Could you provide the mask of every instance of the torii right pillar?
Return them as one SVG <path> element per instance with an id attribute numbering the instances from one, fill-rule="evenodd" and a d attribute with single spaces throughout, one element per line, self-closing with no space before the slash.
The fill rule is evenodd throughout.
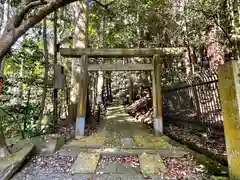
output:
<path id="1" fill-rule="evenodd" d="M 224 129 L 226 146 L 228 163 L 229 171 L 229 176 L 231 180 L 240 179 L 240 69 L 239 71 L 240 66 L 237 61 L 230 61 L 220 66 L 219 71 L 220 96 L 221 100 L 223 114 L 224 124 Z"/>
<path id="2" fill-rule="evenodd" d="M 163 125 L 162 108 L 162 95 L 161 80 L 162 76 L 160 75 L 162 74 L 160 64 L 161 66 L 161 62 L 160 55 L 154 55 L 152 65 L 153 63 L 152 80 L 152 95 L 153 105 L 154 123 L 154 127 L 155 135 L 162 135 L 163 133 Z"/>

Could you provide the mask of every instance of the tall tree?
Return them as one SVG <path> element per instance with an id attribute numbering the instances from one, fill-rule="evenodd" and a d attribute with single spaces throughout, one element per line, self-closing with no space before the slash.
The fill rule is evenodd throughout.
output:
<path id="1" fill-rule="evenodd" d="M 44 18 L 43 23 L 43 37 L 44 53 L 44 82 L 42 98 L 41 103 L 40 117 L 40 121 L 42 119 L 44 110 L 46 97 L 47 91 L 48 72 L 49 70 L 49 61 L 48 48 L 47 31 L 47 18 Z"/>

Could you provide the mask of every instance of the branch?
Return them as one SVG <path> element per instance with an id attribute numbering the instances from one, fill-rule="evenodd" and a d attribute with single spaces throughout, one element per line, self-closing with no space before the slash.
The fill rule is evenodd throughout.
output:
<path id="1" fill-rule="evenodd" d="M 109 6 L 115 2 L 115 0 L 111 1 L 110 3 L 106 4 L 105 5 L 100 2 L 97 0 L 93 0 L 94 2 L 106 9 L 108 9 L 108 5 Z"/>
<path id="2" fill-rule="evenodd" d="M 14 24 L 14 27 L 18 27 L 21 23 L 27 13 L 32 9 L 38 6 L 42 5 L 47 4 L 47 1 L 43 0 L 35 0 L 35 1 L 27 3 L 26 7 L 17 15 L 14 18 L 13 16 L 14 22 L 13 20 Z"/>
<path id="3" fill-rule="evenodd" d="M 231 41 L 231 37 L 229 37 L 229 36 L 225 29 L 218 23 L 216 15 L 213 16 L 215 24 L 220 27 L 220 28 L 223 32 L 231 45 L 232 46 L 233 46 L 233 42 Z"/>
<path id="4" fill-rule="evenodd" d="M 0 108 L 5 114 L 9 116 L 16 122 L 18 122 L 15 117 L 4 109 L 5 108 L 0 107 Z"/>
<path id="5" fill-rule="evenodd" d="M 27 21 L 22 22 L 21 26 L 19 26 L 20 33 L 22 30 L 26 31 L 30 29 L 32 27 L 38 23 L 48 15 L 53 12 L 59 8 L 76 1 L 78 0 L 52 0 L 45 5 L 38 9 L 35 15 L 26 20 Z"/>
<path id="6" fill-rule="evenodd" d="M 190 8 L 193 10 L 197 12 L 199 12 L 203 13 L 203 15 L 209 18 L 212 18 L 213 19 L 215 24 L 220 27 L 220 28 L 228 40 L 231 45 L 233 45 L 233 42 L 231 41 L 231 37 L 229 37 L 229 36 L 225 29 L 219 24 L 217 19 L 217 15 L 213 13 L 213 15 L 208 15 L 211 13 L 207 12 L 206 12 L 202 9 L 198 10 L 200 9 Z"/>
<path id="7" fill-rule="evenodd" d="M 36 14 L 28 18 L 28 19 L 24 21 L 22 20 L 20 25 L 14 29 L 13 27 L 9 27 L 9 31 L 8 30 L 7 31 L 8 27 L 6 27 L 4 32 L 0 38 L 0 43 L 4 42 L 4 46 L 0 46 L 0 65 L 2 61 L 2 60 L 9 50 L 14 43 L 24 34 L 31 28 L 41 21 L 43 19 L 48 15 L 53 12 L 59 8 L 76 1 L 78 0 L 51 0 L 51 1 L 44 5 L 40 8 L 37 10 Z M 9 32 L 10 30 L 14 31 L 14 36 L 9 35 Z M 11 22 L 12 22 L 13 18 L 12 18 L 8 21 Z M 29 9 L 30 11 L 33 7 Z M 1 64 L 0 66 L 1 68 Z"/>
<path id="8" fill-rule="evenodd" d="M 100 2 L 96 0 L 93 0 L 94 2 L 103 7 L 106 8 L 106 5 L 104 5 Z"/>

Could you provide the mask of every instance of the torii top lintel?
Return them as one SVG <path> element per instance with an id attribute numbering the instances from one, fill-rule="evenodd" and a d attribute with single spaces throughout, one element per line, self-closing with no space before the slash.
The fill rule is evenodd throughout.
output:
<path id="1" fill-rule="evenodd" d="M 98 49 L 84 48 L 60 48 L 60 52 L 61 56 L 66 57 L 80 57 L 84 55 L 88 55 L 87 56 L 92 58 L 107 57 L 151 57 L 157 54 L 163 57 L 166 56 L 180 56 L 186 51 L 186 47 L 179 47 L 175 48 L 133 48 L 129 49 L 125 48 L 102 48 Z"/>

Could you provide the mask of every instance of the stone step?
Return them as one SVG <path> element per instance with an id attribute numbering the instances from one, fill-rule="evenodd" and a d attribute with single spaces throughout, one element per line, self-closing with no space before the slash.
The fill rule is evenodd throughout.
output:
<path id="1" fill-rule="evenodd" d="M 139 160 L 142 174 L 145 176 L 152 176 L 158 174 L 159 172 L 163 172 L 165 168 L 165 166 L 162 159 L 159 154 L 150 154 L 144 153 L 139 156 Z"/>
<path id="2" fill-rule="evenodd" d="M 98 148 L 92 148 L 76 146 L 65 146 L 65 147 L 60 149 L 58 152 L 59 155 L 64 156 L 68 156 L 77 157 L 80 152 L 99 153 L 102 155 L 120 155 L 118 156 L 125 155 L 135 155 L 143 153 L 156 154 L 156 153 L 160 154 L 161 157 L 179 157 L 179 158 L 184 156 L 189 153 L 179 148 L 174 148 L 168 149 L 170 148 L 156 150 L 152 149 L 142 148 L 117 148 L 119 147 L 111 148 L 106 147 Z"/>
<path id="3" fill-rule="evenodd" d="M 115 174 L 78 174 L 72 175 L 64 173 L 56 173 L 42 174 L 38 173 L 40 174 L 29 174 L 27 179 L 30 180 L 69 180 L 147 180 L 141 175 L 133 175 Z M 160 180 L 160 178 L 158 177 L 152 177 L 152 180 Z"/>
<path id="4" fill-rule="evenodd" d="M 104 173 L 115 174 L 136 175 L 141 173 L 145 176 L 153 176 L 159 173 L 164 171 L 165 167 L 165 166 L 161 157 L 159 153 L 143 153 L 137 154 L 125 152 L 112 152 L 105 150 L 104 153 L 98 152 L 81 152 L 78 156 L 71 169 L 71 174 L 106 174 Z M 133 154 L 138 156 L 140 164 L 140 168 L 132 167 L 131 168 L 131 164 L 118 163 L 114 162 L 107 163 L 106 166 L 102 167 L 103 166 L 98 166 L 101 156 L 124 156 L 133 155 Z"/>
<path id="5" fill-rule="evenodd" d="M 169 149 L 161 149 L 159 150 L 139 148 L 140 149 L 127 149 L 109 148 L 105 148 L 107 149 L 99 150 L 97 151 L 100 152 L 101 155 L 113 155 L 117 156 L 130 155 L 141 155 L 143 153 L 154 154 L 158 154 L 162 157 L 166 157 L 164 158 L 171 157 L 184 157 L 188 152 L 175 148 Z"/>
<path id="6" fill-rule="evenodd" d="M 91 174 L 95 173 L 100 156 L 100 153 L 82 152 L 81 151 L 74 163 L 70 171 L 72 175 L 73 174 Z"/>
<path id="7" fill-rule="evenodd" d="M 106 165 L 106 166 L 98 168 L 96 171 L 97 174 L 117 174 L 132 175 L 130 176 L 136 175 L 140 175 L 141 173 L 141 172 L 140 168 L 136 167 L 132 167 L 130 164 L 124 163 L 110 163 Z"/>

